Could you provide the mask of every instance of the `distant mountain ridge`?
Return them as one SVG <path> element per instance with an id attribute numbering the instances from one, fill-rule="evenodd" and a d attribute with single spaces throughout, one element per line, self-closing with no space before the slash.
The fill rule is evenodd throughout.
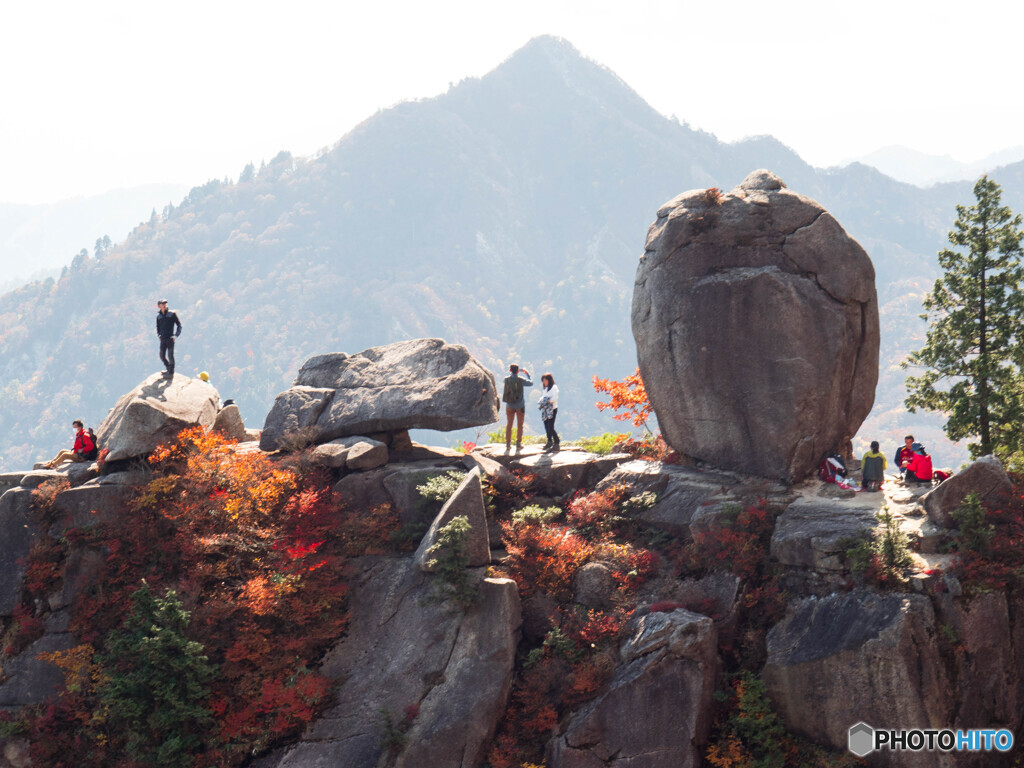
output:
<path id="1" fill-rule="evenodd" d="M 546 37 L 533 40 L 484 77 L 464 81 L 437 98 L 405 103 L 371 116 L 320 156 L 297 160 L 285 151 L 259 169 L 245 168 L 237 184 L 214 181 L 193 189 L 181 203 L 142 225 L 101 257 L 78 260 L 62 278 L 26 286 L 0 297 L 0 450 L 3 468 L 23 467 L 66 443 L 71 418 L 98 424 L 110 403 L 159 367 L 153 321 L 156 297 L 166 295 L 185 323 L 178 353 L 178 371 L 189 375 L 206 369 L 223 395 L 236 399 L 249 426 L 260 426 L 276 394 L 288 386 L 305 358 L 328 351 L 352 352 L 411 337 L 438 337 L 464 345 L 498 374 L 511 362 L 554 373 L 561 390 L 559 429 L 567 439 L 623 426 L 595 410 L 591 376 L 622 378 L 636 366 L 628 317 L 634 276 L 648 226 L 663 203 L 686 189 L 736 186 L 751 170 L 767 166 L 795 190 L 818 200 L 862 243 L 875 262 L 882 315 L 882 373 L 874 412 L 862 432 L 884 441 L 911 429 L 926 441 L 938 464 L 956 461 L 964 452 L 942 445 L 936 417 L 906 417 L 898 361 L 923 339 L 919 300 L 936 275 L 935 257 L 955 216 L 954 205 L 970 200 L 970 183 L 944 184 L 923 191 L 858 163 L 842 169 L 816 170 L 769 136 L 730 145 L 658 114 L 612 72 L 582 56 L 566 41 Z M 1024 164 L 1016 164 L 998 178 L 1016 209 L 1024 198 Z M 541 425 L 531 406 L 526 421 L 535 433 Z"/>
<path id="2" fill-rule="evenodd" d="M 92 253 L 96 239 L 108 236 L 116 242 L 125 237 L 134 226 L 149 218 L 152 209 L 160 211 L 169 203 L 181 199 L 188 188 L 174 184 L 152 184 L 143 186 L 114 190 L 98 195 L 78 197 L 47 204 L 29 205 L 0 202 L 0 290 L 12 289 L 42 272 L 60 270 L 84 247 Z"/>
<path id="3" fill-rule="evenodd" d="M 857 158 L 856 162 L 871 166 L 894 179 L 921 187 L 925 187 L 942 182 L 974 180 L 983 174 L 1024 160 L 1024 145 L 1004 149 L 973 162 L 960 162 L 948 155 L 941 156 L 928 154 L 904 146 L 894 145 L 885 147 Z"/>

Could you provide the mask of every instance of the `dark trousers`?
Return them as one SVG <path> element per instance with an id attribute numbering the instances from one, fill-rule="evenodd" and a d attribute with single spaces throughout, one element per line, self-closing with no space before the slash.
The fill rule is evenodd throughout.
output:
<path id="1" fill-rule="evenodd" d="M 160 337 L 160 358 L 167 371 L 173 373 L 175 365 L 174 352 L 175 338 L 172 336 L 168 337 Z"/>
<path id="2" fill-rule="evenodd" d="M 558 408 L 553 409 L 552 418 L 543 421 L 545 427 L 547 438 L 549 443 L 554 442 L 561 442 L 554 426 Z"/>

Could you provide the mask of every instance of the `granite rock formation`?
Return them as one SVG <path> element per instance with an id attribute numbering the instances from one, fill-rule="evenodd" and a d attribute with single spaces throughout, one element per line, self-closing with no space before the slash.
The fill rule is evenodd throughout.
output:
<path id="1" fill-rule="evenodd" d="M 714 190 L 693 190 L 663 205 L 649 231 L 645 251 L 638 268 L 632 306 L 632 325 L 641 373 L 665 439 L 681 453 L 714 466 L 784 480 L 802 479 L 815 467 L 824 453 L 847 444 L 872 407 L 878 374 L 879 324 L 874 269 L 868 255 L 817 202 L 788 190 L 770 171 L 756 171 L 726 195 Z"/>
<path id="2" fill-rule="evenodd" d="M 267 417 L 261 440 L 261 449 L 276 450 L 289 433 L 304 432 L 310 442 L 321 443 L 341 437 L 389 432 L 418 428 L 446 431 L 494 423 L 498 416 L 498 399 L 494 377 L 460 345 L 450 345 L 439 339 L 417 339 L 368 349 L 358 354 L 333 353 L 313 357 L 302 366 L 292 387 L 279 395 Z"/>
<path id="3" fill-rule="evenodd" d="M 108 451 L 106 458 L 107 462 L 127 459 L 148 454 L 160 444 L 170 441 L 183 429 L 195 426 L 211 428 L 217 417 L 219 396 L 217 390 L 206 382 L 181 375 L 166 378 L 161 374 L 153 374 L 131 391 L 121 397 L 101 424 L 97 434 L 99 447 Z"/>

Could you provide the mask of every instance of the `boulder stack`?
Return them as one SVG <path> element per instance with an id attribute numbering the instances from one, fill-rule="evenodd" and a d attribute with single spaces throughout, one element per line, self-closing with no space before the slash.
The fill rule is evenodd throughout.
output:
<path id="1" fill-rule="evenodd" d="M 462 345 L 451 345 L 439 339 L 417 339 L 369 349 L 357 354 L 333 353 L 313 357 L 302 366 L 292 387 L 279 395 L 267 417 L 260 444 L 262 449 L 271 451 L 282 447 L 289 434 L 302 434 L 306 441 L 319 444 L 341 437 L 368 435 L 419 428 L 446 431 L 494 423 L 498 416 L 498 399 L 494 377 Z"/>
<path id="2" fill-rule="evenodd" d="M 714 189 L 685 192 L 662 207 L 649 231 L 634 290 L 632 320 L 640 370 L 665 439 L 680 453 L 715 466 L 788 481 L 808 475 L 825 452 L 847 444 L 871 409 L 878 375 L 879 325 L 873 266 L 867 254 L 819 204 L 790 190 L 769 171 L 756 171 L 728 194 Z"/>

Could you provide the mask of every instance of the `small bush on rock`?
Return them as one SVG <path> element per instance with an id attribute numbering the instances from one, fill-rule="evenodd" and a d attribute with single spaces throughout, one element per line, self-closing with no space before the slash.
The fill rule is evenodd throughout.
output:
<path id="1" fill-rule="evenodd" d="M 415 488 L 423 499 L 432 502 L 437 502 L 443 505 L 457 489 L 465 477 L 465 473 L 457 471 L 451 471 L 434 476 Z"/>
<path id="2" fill-rule="evenodd" d="M 882 527 L 860 538 L 845 550 L 846 561 L 853 573 L 879 586 L 897 586 L 905 580 L 907 572 L 914 563 L 909 550 L 909 539 L 899 528 L 898 523 L 886 507 L 878 513 L 877 518 Z"/>
<path id="3" fill-rule="evenodd" d="M 428 566 L 433 568 L 440 585 L 442 597 L 450 597 L 464 610 L 480 599 L 476 584 L 467 570 L 469 566 L 468 542 L 471 526 L 466 516 L 458 516 L 439 529 L 437 540 L 426 552 Z"/>
<path id="4" fill-rule="evenodd" d="M 606 432 L 599 436 L 581 438 L 574 443 L 588 452 L 600 455 L 606 455 L 616 450 L 619 443 L 629 438 L 627 434 Z"/>

